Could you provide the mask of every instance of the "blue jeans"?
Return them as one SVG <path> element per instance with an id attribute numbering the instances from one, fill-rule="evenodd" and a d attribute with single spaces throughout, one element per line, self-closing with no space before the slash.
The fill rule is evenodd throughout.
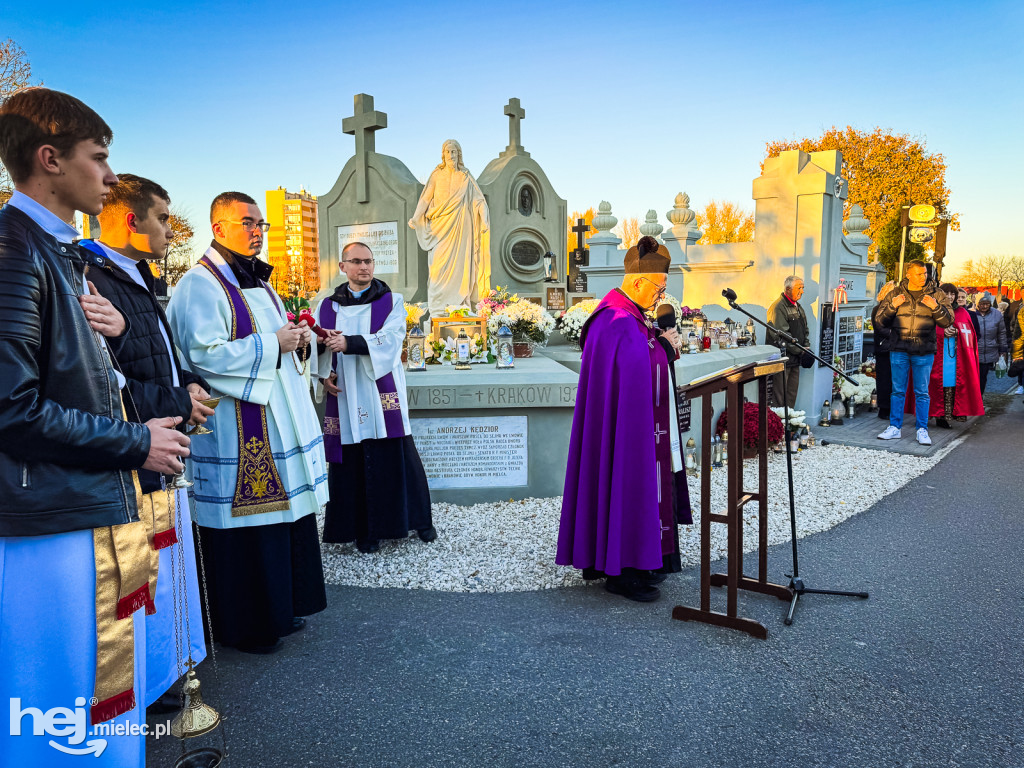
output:
<path id="1" fill-rule="evenodd" d="M 915 397 L 915 420 L 917 429 L 927 428 L 930 402 L 929 391 L 930 376 L 934 360 L 934 354 L 920 355 L 913 355 L 900 351 L 892 351 L 890 355 L 892 378 L 892 387 L 890 417 L 890 424 L 898 428 L 902 427 L 905 399 L 910 371 L 913 370 L 913 385 Z"/>

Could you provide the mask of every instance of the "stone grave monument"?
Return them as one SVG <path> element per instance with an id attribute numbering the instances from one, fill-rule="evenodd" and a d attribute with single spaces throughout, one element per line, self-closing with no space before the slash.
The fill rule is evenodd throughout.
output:
<path id="1" fill-rule="evenodd" d="M 321 290 L 318 299 L 331 294 L 340 281 L 339 267 L 341 250 L 347 242 L 364 241 L 372 248 L 376 262 L 375 275 L 411 302 L 426 300 L 427 272 L 427 253 L 419 246 L 415 232 L 406 224 L 413 215 L 423 187 L 400 159 L 375 152 L 375 132 L 387 127 L 387 114 L 374 109 L 373 96 L 358 93 L 354 98 L 354 114 L 343 120 L 342 131 L 355 137 L 355 154 L 348 160 L 331 190 L 319 198 L 319 218 Z"/>
<path id="2" fill-rule="evenodd" d="M 521 123 L 526 114 L 518 98 L 511 98 L 503 111 L 509 117 L 509 142 L 507 147 L 482 170 L 477 181 L 487 200 L 491 219 L 491 284 L 505 286 L 525 297 L 539 297 L 544 305 L 548 307 L 549 297 L 557 302 L 559 296 L 563 297 L 566 284 L 567 202 L 558 196 L 540 165 L 523 147 L 521 137 Z M 545 282 L 544 255 L 547 251 L 554 253 L 554 272 L 558 279 L 555 283 Z"/>

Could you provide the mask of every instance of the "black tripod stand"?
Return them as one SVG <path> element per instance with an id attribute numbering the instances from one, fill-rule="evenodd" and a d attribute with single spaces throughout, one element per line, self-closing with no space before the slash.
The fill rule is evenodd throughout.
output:
<path id="1" fill-rule="evenodd" d="M 791 626 L 798 599 L 805 594 L 819 594 L 868 598 L 868 592 L 856 592 L 807 588 L 799 572 L 797 535 L 791 445 L 787 435 L 785 442 L 790 515 L 793 570 L 788 587 L 792 593 L 792 597 L 788 613 L 783 623 Z M 850 376 L 815 354 L 789 334 L 756 317 L 736 304 L 737 293 L 730 289 L 726 289 L 721 292 L 731 308 L 743 314 L 788 343 L 809 354 L 821 364 L 842 376 L 855 385 L 858 384 Z M 787 392 L 787 366 L 782 369 L 782 397 L 785 423 L 788 431 L 789 415 Z"/>

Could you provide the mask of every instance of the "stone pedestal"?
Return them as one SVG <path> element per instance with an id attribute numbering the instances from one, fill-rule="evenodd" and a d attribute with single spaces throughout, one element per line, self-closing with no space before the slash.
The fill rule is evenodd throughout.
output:
<path id="1" fill-rule="evenodd" d="M 432 500 L 463 504 L 562 495 L 569 441 L 579 375 L 549 358 L 538 355 L 528 359 L 517 359 L 513 370 L 499 370 L 491 365 L 474 365 L 470 371 L 458 371 L 449 366 L 428 366 L 427 371 L 407 373 L 407 389 L 413 435 L 427 471 Z"/>

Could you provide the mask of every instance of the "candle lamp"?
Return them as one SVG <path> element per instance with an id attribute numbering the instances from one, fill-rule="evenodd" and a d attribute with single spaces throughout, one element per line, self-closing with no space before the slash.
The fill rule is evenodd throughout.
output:
<path id="1" fill-rule="evenodd" d="M 833 403 L 831 417 L 831 421 L 832 425 L 842 425 L 844 422 L 844 418 L 845 410 L 844 405 L 841 399 L 836 399 Z"/>
<path id="2" fill-rule="evenodd" d="M 826 399 L 821 408 L 819 418 L 819 426 L 830 426 L 831 420 L 831 409 L 830 402 Z"/>
<path id="3" fill-rule="evenodd" d="M 496 352 L 496 369 L 514 369 L 514 361 L 513 334 L 507 325 L 502 325 L 497 333 Z"/>
<path id="4" fill-rule="evenodd" d="M 422 329 L 417 324 L 409 333 L 407 337 L 407 371 L 422 371 L 426 368 L 425 345 L 425 336 Z"/>
<path id="5" fill-rule="evenodd" d="M 454 368 L 456 370 L 471 370 L 470 357 L 470 340 L 463 327 L 456 338 L 456 358 Z"/>
<path id="6" fill-rule="evenodd" d="M 684 449 L 684 462 L 687 475 L 694 476 L 698 475 L 700 459 L 696 447 L 694 438 L 690 437 L 686 443 Z"/>

